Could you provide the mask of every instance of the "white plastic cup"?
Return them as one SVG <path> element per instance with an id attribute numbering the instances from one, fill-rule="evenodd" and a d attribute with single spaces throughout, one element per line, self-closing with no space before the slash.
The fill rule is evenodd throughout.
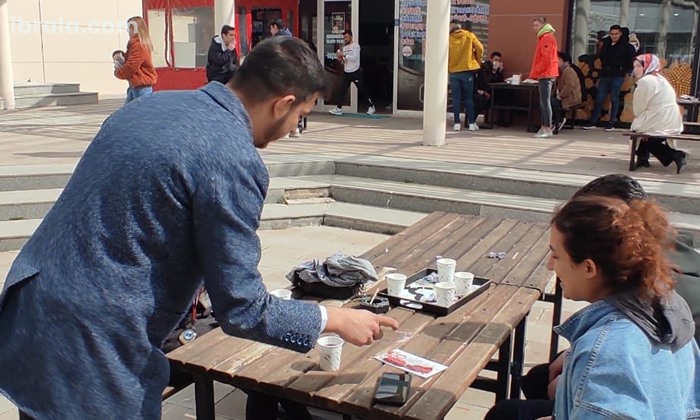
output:
<path id="1" fill-rule="evenodd" d="M 292 295 L 292 291 L 287 289 L 277 289 L 270 292 L 269 293 L 274 296 L 283 300 L 291 300 Z"/>
<path id="2" fill-rule="evenodd" d="M 320 350 L 320 367 L 323 371 L 327 371 L 331 372 L 339 370 L 341 362 L 342 348 L 345 341 L 337 335 L 333 334 L 329 334 L 320 337 L 317 342 Z"/>
<path id="3" fill-rule="evenodd" d="M 454 276 L 456 288 L 456 294 L 459 296 L 464 296 L 468 294 L 473 283 L 474 278 L 474 274 L 467 272 L 455 272 Z"/>
<path id="4" fill-rule="evenodd" d="M 456 261 L 452 259 L 445 258 L 437 259 L 437 264 L 439 280 L 441 282 L 454 282 L 454 276 L 456 265 Z"/>
<path id="5" fill-rule="evenodd" d="M 439 282 L 434 285 L 434 287 L 436 294 L 437 305 L 447 307 L 451 306 L 454 301 L 456 286 L 453 282 Z"/>
<path id="6" fill-rule="evenodd" d="M 398 296 L 402 293 L 405 288 L 405 284 L 407 279 L 406 275 L 398 273 L 391 273 L 386 275 L 387 284 L 388 286 L 388 294 L 392 296 Z"/>
<path id="7" fill-rule="evenodd" d="M 511 83 L 513 85 L 519 85 L 521 82 L 521 75 L 519 74 L 515 74 L 512 76 Z"/>

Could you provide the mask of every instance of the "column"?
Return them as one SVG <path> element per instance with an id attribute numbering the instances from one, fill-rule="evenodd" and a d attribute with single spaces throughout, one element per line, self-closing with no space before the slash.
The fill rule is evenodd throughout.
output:
<path id="1" fill-rule="evenodd" d="M 448 58 L 451 0 L 429 0 L 427 3 L 425 65 L 423 128 L 423 146 L 444 146 L 446 137 L 446 119 L 448 76 Z"/>
<path id="2" fill-rule="evenodd" d="M 317 23 L 316 21 L 317 36 L 314 41 L 317 47 L 318 59 L 325 65 L 325 37 L 324 33 L 325 29 L 325 13 L 324 0 L 317 0 Z M 325 101 L 324 97 L 320 97 L 317 102 L 313 110 L 323 112 L 325 107 Z"/>
<path id="3" fill-rule="evenodd" d="M 235 0 L 215 0 L 214 10 L 215 14 L 215 29 L 218 34 L 223 25 L 228 25 L 236 27 L 235 20 Z M 240 30 L 245 30 L 245 28 L 240 28 Z"/>
<path id="4" fill-rule="evenodd" d="M 12 59 L 10 37 L 10 30 L 8 8 L 8 0 L 0 0 L 0 96 L 4 101 L 4 108 L 9 110 L 15 108 L 15 103 L 13 77 Z"/>

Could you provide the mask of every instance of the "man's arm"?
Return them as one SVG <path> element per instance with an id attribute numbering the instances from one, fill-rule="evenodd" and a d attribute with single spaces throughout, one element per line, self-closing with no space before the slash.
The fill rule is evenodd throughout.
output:
<path id="1" fill-rule="evenodd" d="M 224 54 L 223 53 L 221 45 L 212 40 L 212 44 L 210 46 L 207 57 L 208 63 L 211 67 L 219 69 L 223 68 L 226 63 Z"/>
<path id="2" fill-rule="evenodd" d="M 268 295 L 257 268 L 260 260 L 261 252 L 260 242 L 256 232 L 258 227 L 266 188 L 264 175 L 253 173 L 256 163 L 242 161 L 235 172 L 209 168 L 197 187 L 192 203 L 194 239 L 205 282 L 217 320 L 224 331 L 229 334 L 298 351 L 308 351 L 314 346 L 321 330 L 321 312 L 316 304 L 292 300 L 284 301 Z"/>
<path id="3" fill-rule="evenodd" d="M 260 242 L 256 232 L 262 210 L 267 183 L 266 175 L 253 173 L 256 163 L 241 161 L 234 172 L 207 168 L 206 177 L 200 182 L 193 198 L 193 210 L 194 238 L 209 294 L 217 320 L 224 331 L 229 334 L 298 351 L 308 351 L 314 346 L 323 327 L 321 311 L 317 304 L 302 301 L 277 299 L 267 294 L 258 269 L 261 253 Z M 394 319 L 364 311 L 328 307 L 326 311 L 327 317 L 324 332 L 334 332 L 354 345 L 365 345 L 382 336 L 381 326 L 397 329 L 398 325 Z"/>

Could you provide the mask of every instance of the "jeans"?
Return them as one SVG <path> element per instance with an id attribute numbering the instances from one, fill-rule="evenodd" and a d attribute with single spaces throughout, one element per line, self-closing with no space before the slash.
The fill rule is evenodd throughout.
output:
<path id="1" fill-rule="evenodd" d="M 599 120 L 602 110 L 602 105 L 609 92 L 611 96 L 610 123 L 613 123 L 617 121 L 620 101 L 620 92 L 624 81 L 624 77 L 601 77 L 599 80 L 596 100 L 594 109 L 591 119 L 594 124 Z"/>
<path id="2" fill-rule="evenodd" d="M 542 128 L 548 128 L 552 127 L 552 113 L 551 98 L 555 78 L 542 78 L 538 80 L 538 82 L 540 103 L 541 119 Z"/>
<path id="3" fill-rule="evenodd" d="M 449 75 L 449 79 L 452 95 L 452 105 L 455 124 L 460 124 L 460 113 L 463 102 L 466 109 L 466 119 L 467 124 L 472 124 L 476 122 L 473 97 L 474 93 L 475 71 L 469 71 L 467 72 L 452 73 Z"/>
<path id="4" fill-rule="evenodd" d="M 129 87 L 127 90 L 127 95 L 126 99 L 125 104 L 135 100 L 141 97 L 150 96 L 153 92 L 152 86 L 144 86 L 135 88 Z"/>

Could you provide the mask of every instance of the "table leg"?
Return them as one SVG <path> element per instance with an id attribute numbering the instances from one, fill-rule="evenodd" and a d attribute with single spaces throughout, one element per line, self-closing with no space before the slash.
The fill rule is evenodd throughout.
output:
<path id="1" fill-rule="evenodd" d="M 530 132 L 537 132 L 536 128 L 535 130 L 536 125 L 532 123 L 533 107 L 534 109 L 533 102 L 533 93 L 534 89 L 530 88 L 529 90 L 528 88 L 529 95 L 528 112 L 527 131 Z"/>
<path id="2" fill-rule="evenodd" d="M 515 330 L 513 353 L 513 361 L 511 367 L 511 374 L 510 397 L 512 399 L 519 399 L 520 397 L 522 372 L 524 363 L 525 339 L 526 326 L 527 316 L 525 316 L 518 325 Z"/>
<path id="3" fill-rule="evenodd" d="M 497 380 L 496 393 L 496 403 L 500 402 L 508 397 L 510 374 L 512 347 L 512 338 L 513 334 L 510 334 L 501 346 L 499 350 Z"/>
<path id="4" fill-rule="evenodd" d="M 630 139 L 631 144 L 630 145 L 630 152 L 629 171 L 634 171 L 635 169 L 636 152 L 638 140 L 638 136 L 631 136 Z"/>
<path id="5" fill-rule="evenodd" d="M 561 319 L 563 300 L 563 293 L 560 281 L 558 277 L 555 282 L 555 293 L 552 301 L 554 305 L 553 312 L 553 316 L 552 325 L 555 326 L 561 324 Z M 554 359 L 558 353 L 558 347 L 559 335 L 552 330 L 550 338 L 550 361 L 554 360 Z"/>
<path id="6" fill-rule="evenodd" d="M 196 418 L 199 420 L 215 420 L 215 407 L 214 400 L 215 402 L 213 380 L 198 374 L 195 378 L 195 392 Z"/>
<path id="7" fill-rule="evenodd" d="M 491 91 L 490 106 L 488 111 L 489 115 L 488 127 L 491 129 L 495 128 L 494 127 L 494 107 L 496 103 L 495 100 L 495 93 L 496 89 L 492 88 L 489 90 Z"/>

